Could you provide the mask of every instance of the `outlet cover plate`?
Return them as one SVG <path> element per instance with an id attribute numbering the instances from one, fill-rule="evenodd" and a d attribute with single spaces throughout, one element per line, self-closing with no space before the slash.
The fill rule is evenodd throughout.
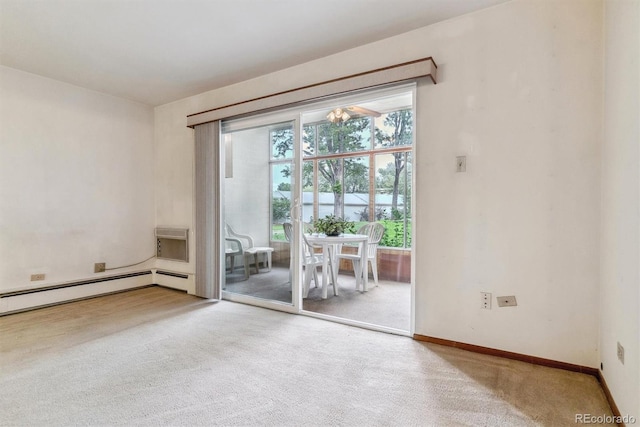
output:
<path id="1" fill-rule="evenodd" d="M 97 273 L 104 272 L 106 267 L 106 263 L 95 263 L 94 266 L 94 272 Z"/>
<path id="2" fill-rule="evenodd" d="M 487 292 L 481 292 L 481 308 L 484 309 L 491 309 L 491 293 Z"/>
<path id="3" fill-rule="evenodd" d="M 517 301 L 515 296 L 499 296 L 501 297 L 497 297 L 498 306 L 501 307 L 513 306 L 517 306 Z"/>
<path id="4" fill-rule="evenodd" d="M 32 274 L 30 277 L 31 281 L 41 281 L 45 279 L 45 274 L 43 273 L 39 273 L 41 274 Z"/>

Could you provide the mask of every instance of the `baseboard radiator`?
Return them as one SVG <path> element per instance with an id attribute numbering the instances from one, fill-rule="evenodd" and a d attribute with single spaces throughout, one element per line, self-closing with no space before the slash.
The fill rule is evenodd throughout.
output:
<path id="1" fill-rule="evenodd" d="M 190 294 L 195 294 L 195 284 L 194 275 L 185 273 L 175 272 L 164 270 L 156 270 L 154 273 L 154 279 L 153 283 L 162 286 L 185 291 Z"/>
<path id="2" fill-rule="evenodd" d="M 150 270 L 138 272 L 69 282 L 43 287 L 0 293 L 0 315 L 9 314 L 32 309 L 39 308 L 71 301 L 148 286 L 153 284 L 153 272 Z"/>

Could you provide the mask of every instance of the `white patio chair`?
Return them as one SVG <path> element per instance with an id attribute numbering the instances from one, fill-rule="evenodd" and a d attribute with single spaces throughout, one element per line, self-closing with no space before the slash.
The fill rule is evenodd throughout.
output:
<path id="1" fill-rule="evenodd" d="M 228 274 L 235 274 L 236 264 L 236 257 L 241 257 L 243 262 L 244 276 L 245 281 L 249 277 L 249 273 L 248 264 L 244 260 L 244 250 L 242 241 L 236 238 L 229 237 L 225 237 L 225 251 L 226 261 L 229 265 Z"/>
<path id="2" fill-rule="evenodd" d="M 304 278 L 304 282 L 303 297 L 307 297 L 309 292 L 311 279 L 314 278 L 315 286 L 317 288 L 319 282 L 317 272 L 317 267 L 322 267 L 323 263 L 323 255 L 314 252 L 314 247 L 307 240 L 303 233 L 303 256 Z M 283 228 L 286 240 L 292 243 L 293 235 L 293 229 L 291 223 L 283 223 Z M 336 292 L 336 286 L 330 259 L 329 259 L 328 263 L 331 273 L 334 289 L 334 296 Z M 290 282 L 291 280 L 291 268 L 290 270 Z M 293 261 L 293 257 L 291 255 L 291 262 Z"/>
<path id="3" fill-rule="evenodd" d="M 365 266 L 360 265 L 361 260 L 360 245 L 358 245 L 358 254 L 339 253 L 337 256 L 338 259 L 347 259 L 352 261 L 358 289 L 360 285 L 358 278 L 364 277 L 364 274 L 368 274 L 368 267 L 370 263 L 374 279 L 375 286 L 378 286 L 377 255 L 377 251 L 378 245 L 384 233 L 384 227 L 381 223 L 373 222 L 364 225 L 358 229 L 357 234 L 366 234 L 368 237 L 368 241 L 366 251 L 367 262 Z"/>
<path id="4" fill-rule="evenodd" d="M 283 228 L 286 240 L 289 242 L 291 242 L 293 238 L 293 231 L 292 224 L 287 222 L 283 223 Z"/>
<path id="5" fill-rule="evenodd" d="M 303 296 L 307 298 L 309 290 L 312 276 L 315 283 L 315 287 L 317 288 L 319 282 L 317 272 L 317 267 L 323 267 L 324 255 L 319 253 L 315 253 L 313 245 L 309 243 L 305 235 L 303 233 L 303 261 L 305 273 L 304 274 L 304 285 Z M 328 268 L 331 275 L 331 281 L 333 286 L 334 296 L 338 294 L 336 288 L 337 284 L 330 256 L 327 261 L 328 263 Z"/>
<path id="6" fill-rule="evenodd" d="M 248 277 L 249 273 L 249 269 L 252 259 L 256 269 L 256 273 L 259 273 L 260 264 L 260 255 L 263 255 L 265 264 L 269 271 L 271 271 L 272 261 L 272 253 L 274 249 L 270 247 L 258 247 L 254 246 L 254 241 L 251 236 L 242 234 L 236 232 L 227 224 L 225 224 L 225 237 L 228 249 L 230 247 L 236 250 L 230 253 L 227 248 L 227 254 L 232 260 L 231 271 L 233 272 L 235 268 L 235 257 L 239 255 L 238 251 L 241 250 L 243 255 L 242 259 L 244 264 L 245 272 L 245 276 Z M 236 248 L 239 243 L 241 249 Z"/>
<path id="7" fill-rule="evenodd" d="M 318 276 L 318 267 L 322 267 L 323 261 L 323 255 L 315 252 L 313 245 L 309 243 L 306 236 L 303 233 L 302 263 L 304 270 L 304 284 L 303 295 L 305 299 L 309 294 L 309 289 L 311 286 L 311 278 L 315 282 L 315 286 L 317 289 L 319 283 Z M 281 225 L 284 230 L 284 235 L 288 242 L 293 241 L 293 226 L 288 221 Z M 333 285 L 333 294 L 336 295 L 336 281 L 331 262 L 331 257 L 327 261 L 329 270 L 331 273 L 331 278 Z M 289 269 L 289 281 L 291 281 L 291 269 Z M 291 262 L 293 262 L 293 257 L 291 257 Z"/>

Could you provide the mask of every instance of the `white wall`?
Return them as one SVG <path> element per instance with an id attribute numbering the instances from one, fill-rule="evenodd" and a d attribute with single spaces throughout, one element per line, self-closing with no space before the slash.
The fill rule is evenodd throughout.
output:
<path id="1" fill-rule="evenodd" d="M 432 27 L 425 31 L 422 40 L 440 64 L 440 83 L 434 88 L 422 87 L 418 94 L 418 136 L 417 189 L 425 189 L 417 195 L 417 303 L 416 333 L 582 365 L 596 367 L 599 361 L 597 349 L 598 305 L 599 150 L 601 137 L 602 79 L 602 5 L 596 1 L 518 1 Z M 494 297 L 515 295 L 519 305 L 515 308 L 498 308 Z M 493 293 L 493 310 L 479 310 L 481 290 Z M 455 155 L 467 155 L 467 173 L 455 174 Z"/>
<path id="2" fill-rule="evenodd" d="M 192 221 L 192 131 L 186 128 L 186 115 L 271 93 L 432 55 L 439 66 L 439 85 L 421 84 L 418 91 L 416 164 L 417 184 L 416 213 L 416 333 L 594 367 L 598 366 L 599 189 L 602 98 L 602 4 L 598 1 L 539 2 L 515 1 L 257 78 L 159 107 L 155 109 L 156 127 L 158 217 L 164 222 Z M 480 291 L 517 296 L 520 306 L 513 308 L 480 309 Z M 455 155 L 467 155 L 467 174 L 455 174 Z"/>
<path id="3" fill-rule="evenodd" d="M 184 228 L 190 229 L 189 254 L 189 263 L 157 260 L 155 265 L 159 268 L 184 273 L 195 274 L 195 249 L 194 226 L 195 221 L 194 202 L 194 131 L 186 126 L 186 117 L 179 114 L 162 114 L 168 107 L 156 107 L 154 120 L 155 132 L 154 140 L 155 146 L 154 154 L 155 182 L 154 192 L 156 200 L 156 225 L 161 226 Z"/>
<path id="4" fill-rule="evenodd" d="M 20 289 L 100 276 L 93 273 L 94 262 L 107 262 L 107 268 L 134 263 L 154 255 L 153 229 L 155 222 L 153 155 L 153 108 L 5 67 L 0 68 L 0 291 Z M 46 273 L 45 282 L 30 282 L 30 275 L 36 273 Z M 153 266 L 153 260 L 145 266 Z"/>
<path id="5" fill-rule="evenodd" d="M 605 40 L 604 72 L 605 91 L 604 138 L 602 150 L 602 217 L 600 309 L 601 313 L 600 336 L 601 359 L 604 367 L 602 373 L 621 413 L 635 415 L 636 419 L 640 419 L 640 233 L 640 47 L 640 1 L 605 1 Z M 617 360 L 617 342 L 622 344 L 625 350 L 625 360 L 624 365 Z"/>
<path id="6" fill-rule="evenodd" d="M 265 127 L 235 132 L 230 135 L 232 143 L 233 176 L 225 179 L 225 196 L 224 212 L 226 221 L 236 233 L 250 235 L 254 240 L 254 246 L 269 246 L 271 228 L 269 205 L 271 193 L 269 156 L 270 152 L 269 128 Z"/>

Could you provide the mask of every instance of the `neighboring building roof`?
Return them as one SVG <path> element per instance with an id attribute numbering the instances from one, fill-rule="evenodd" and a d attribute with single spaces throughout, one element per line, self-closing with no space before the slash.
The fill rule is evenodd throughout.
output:
<path id="1" fill-rule="evenodd" d="M 369 194 L 361 193 L 348 193 L 344 195 L 344 206 L 369 206 Z M 376 205 L 381 206 L 392 206 L 392 194 L 378 194 L 376 197 Z M 321 192 L 319 195 L 319 205 L 334 205 L 334 197 L 333 193 L 325 192 Z M 273 198 L 282 198 L 291 199 L 291 191 L 276 191 L 273 192 Z M 303 192 L 302 200 L 305 205 L 313 204 L 313 193 L 309 192 Z M 404 198 L 402 195 L 398 195 L 398 206 L 402 206 L 404 202 Z"/>

